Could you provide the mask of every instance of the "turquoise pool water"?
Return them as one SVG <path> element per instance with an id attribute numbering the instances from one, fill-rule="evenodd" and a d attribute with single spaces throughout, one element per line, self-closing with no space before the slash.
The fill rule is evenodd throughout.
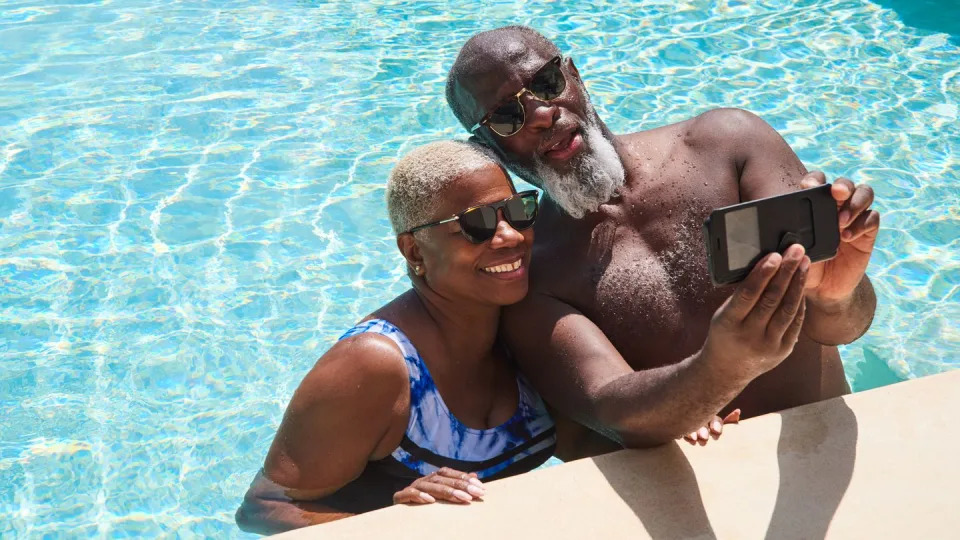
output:
<path id="1" fill-rule="evenodd" d="M 340 332 L 406 286 L 385 213 L 382 185 L 396 157 L 416 145 L 442 137 L 463 136 L 442 97 L 444 76 L 459 46 L 476 30 L 523 22 L 542 30 L 576 59 L 602 117 L 617 133 L 677 121 L 715 106 L 740 106 L 757 112 L 779 129 L 808 165 L 874 185 L 885 226 L 870 270 L 881 302 L 870 334 L 843 350 L 847 375 L 857 390 L 960 367 L 960 301 L 960 45 L 950 26 L 904 26 L 899 1 L 710 1 L 594 2 L 587 13 L 549 2 L 386 2 L 335 4 L 305 1 L 164 2 L 128 0 L 48 3 L 0 2 L 0 537 L 235 536 L 232 514 L 266 451 L 290 394 L 306 370 Z"/>

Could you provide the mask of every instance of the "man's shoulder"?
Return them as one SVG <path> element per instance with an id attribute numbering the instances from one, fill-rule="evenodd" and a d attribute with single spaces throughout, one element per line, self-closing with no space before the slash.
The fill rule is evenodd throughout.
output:
<path id="1" fill-rule="evenodd" d="M 765 121 L 755 114 L 747 110 L 735 108 L 716 108 L 703 113 L 684 122 L 683 141 L 690 146 L 726 146 L 739 144 L 764 136 L 772 129 Z"/>
<path id="2" fill-rule="evenodd" d="M 566 223 L 553 223 L 550 231 L 538 231 L 531 253 L 528 293 L 519 303 L 504 307 L 504 311 L 521 312 L 526 314 L 537 313 L 543 302 L 567 298 L 573 290 L 577 290 L 584 285 L 583 280 L 584 268 L 589 265 L 585 260 L 588 247 L 583 244 L 579 234 L 571 234 Z"/>
<path id="3" fill-rule="evenodd" d="M 772 128 L 760 117 L 749 111 L 737 108 L 715 108 L 682 121 L 620 136 L 626 143 L 676 141 L 689 146 L 705 146 L 726 145 L 732 142 L 747 140 L 753 137 L 762 136 Z"/>
<path id="4" fill-rule="evenodd" d="M 531 261 L 529 279 L 529 295 L 545 295 L 551 297 L 564 297 L 584 287 L 585 276 L 591 265 L 591 231 L 588 225 L 581 223 L 572 224 L 565 221 L 558 223 L 554 223 L 552 227 L 542 227 L 536 232 L 537 236 L 531 251 Z"/>

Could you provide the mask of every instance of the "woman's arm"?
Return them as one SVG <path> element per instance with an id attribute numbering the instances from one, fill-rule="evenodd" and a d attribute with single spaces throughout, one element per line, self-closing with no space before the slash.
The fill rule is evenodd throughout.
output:
<path id="1" fill-rule="evenodd" d="M 312 500 L 324 496 L 319 494 L 313 495 L 307 492 L 285 488 L 269 479 L 262 470 L 257 475 L 247 492 L 242 503 L 235 516 L 238 526 L 244 531 L 267 535 L 280 533 L 289 530 L 336 520 L 353 515 L 333 508 Z"/>
<path id="2" fill-rule="evenodd" d="M 318 502 L 360 476 L 369 460 L 383 458 L 396 446 L 405 426 L 409 400 L 408 375 L 400 350 L 387 338 L 374 334 L 362 334 L 338 343 L 322 357 L 304 379 L 291 400 L 265 461 L 264 469 L 252 483 L 236 516 L 241 529 L 251 532 L 274 533 L 342 518 L 349 515 Z M 386 440 L 392 426 L 402 426 L 396 440 Z"/>

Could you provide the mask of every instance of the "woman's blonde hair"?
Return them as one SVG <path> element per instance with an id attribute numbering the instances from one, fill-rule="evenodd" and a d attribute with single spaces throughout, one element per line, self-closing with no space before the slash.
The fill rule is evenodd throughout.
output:
<path id="1" fill-rule="evenodd" d="M 464 175 L 480 169 L 492 163 L 499 165 L 499 161 L 495 154 L 487 147 L 470 141 L 444 140 L 427 144 L 411 151 L 400 160 L 392 171 L 387 184 L 386 193 L 389 217 L 395 233 L 400 234 L 425 223 L 431 219 L 437 198 L 448 185 Z"/>

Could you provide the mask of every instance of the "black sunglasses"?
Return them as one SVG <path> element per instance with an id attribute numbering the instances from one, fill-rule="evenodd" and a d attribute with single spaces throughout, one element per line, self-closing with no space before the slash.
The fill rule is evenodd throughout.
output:
<path id="1" fill-rule="evenodd" d="M 548 62 L 535 73 L 529 84 L 529 88 L 525 87 L 486 115 L 469 130 L 472 134 L 481 126 L 486 126 L 500 137 L 510 137 L 521 130 L 525 122 L 525 111 L 521 98 L 524 94 L 529 93 L 541 101 L 551 101 L 557 98 L 564 92 L 566 85 L 566 80 L 561 68 L 562 56 L 556 56 Z"/>
<path id="2" fill-rule="evenodd" d="M 506 220 L 514 229 L 519 231 L 531 227 L 535 222 L 538 212 L 538 191 L 530 190 L 514 194 L 508 198 L 498 202 L 469 208 L 450 218 L 414 227 L 407 232 L 412 233 L 427 228 L 451 222 L 458 221 L 463 235 L 470 243 L 479 244 L 485 242 L 495 235 L 498 223 L 498 210 L 502 208 Z"/>

